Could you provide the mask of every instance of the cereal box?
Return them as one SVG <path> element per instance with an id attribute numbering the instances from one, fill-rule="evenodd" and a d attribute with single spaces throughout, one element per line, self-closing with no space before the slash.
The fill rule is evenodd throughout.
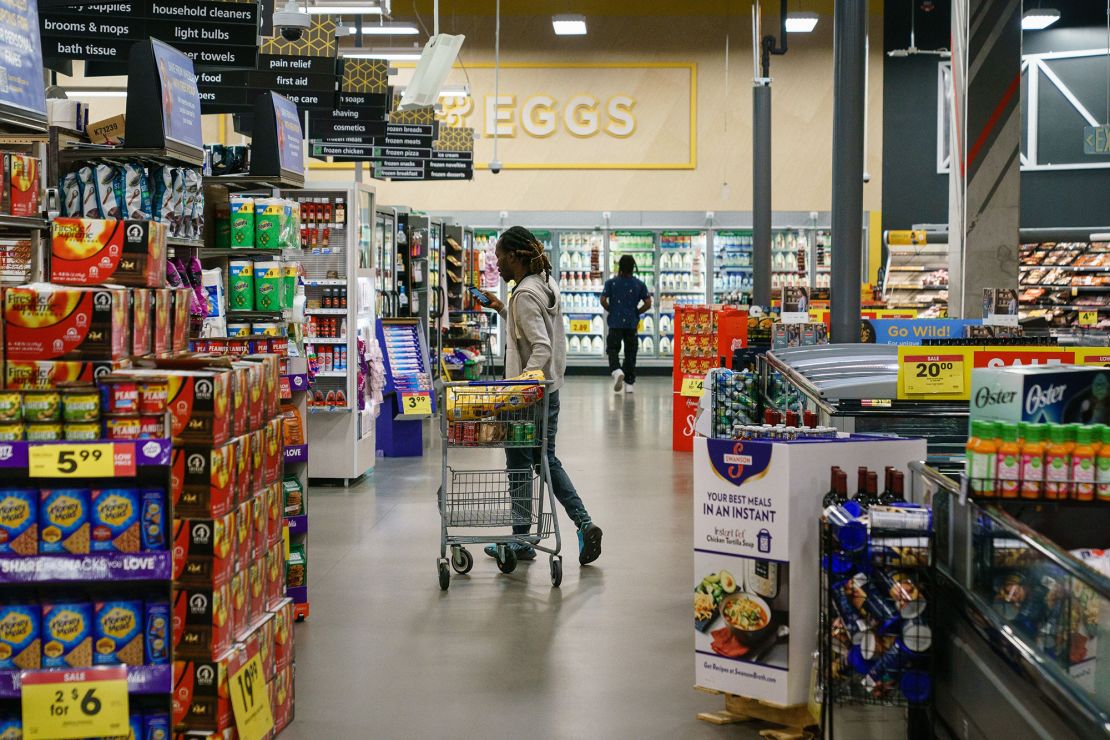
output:
<path id="1" fill-rule="evenodd" d="M 43 643 L 43 658 L 42 663 L 44 668 L 90 667 L 93 661 L 92 616 L 92 604 L 85 602 L 45 603 L 42 608 L 41 632 Z"/>
<path id="2" fill-rule="evenodd" d="M 6 358 L 14 360 L 122 360 L 130 355 L 129 317 L 129 303 L 126 289 L 106 286 L 91 288 L 37 284 L 8 288 L 4 291 L 4 343 Z"/>
<path id="3" fill-rule="evenodd" d="M 89 525 L 90 491 L 86 489 L 55 489 L 41 491 L 39 511 L 40 543 L 40 554 L 87 554 L 90 550 L 90 529 Z"/>
<path id="4" fill-rule="evenodd" d="M 229 585 L 225 584 L 218 586 L 196 586 L 178 585 L 174 596 L 173 613 L 174 654 L 185 658 L 192 657 L 202 658 L 222 652 L 231 646 L 231 610 Z"/>
<path id="5" fill-rule="evenodd" d="M 95 602 L 94 630 L 94 664 L 99 665 L 109 665 L 121 663 L 129 665 L 142 665 L 144 661 L 144 648 L 143 631 L 144 617 L 143 602 L 135 600 Z"/>
<path id="6" fill-rule="evenodd" d="M 200 731 L 217 732 L 233 727 L 233 714 L 228 692 L 227 678 L 229 661 L 240 649 L 236 648 L 225 654 L 193 660 L 178 660 L 174 662 L 173 725 L 174 731 Z"/>
<path id="7" fill-rule="evenodd" d="M 160 551 L 166 549 L 166 537 L 165 533 L 167 512 L 165 493 L 161 488 L 156 489 L 146 489 L 142 491 L 142 508 L 141 512 L 142 536 L 142 550 L 147 551 Z"/>
<path id="8" fill-rule="evenodd" d="M 70 382 L 91 382 L 124 366 L 128 361 L 96 361 L 92 362 L 70 361 L 45 361 L 13 360 L 9 358 L 5 363 L 4 381 L 6 389 L 17 390 L 47 390 L 56 389 L 60 384 Z"/>
<path id="9" fill-rule="evenodd" d="M 235 515 L 233 511 L 222 517 L 211 519 L 175 519 L 174 524 L 174 538 L 173 555 L 175 580 L 190 583 L 220 585 L 229 582 L 235 569 L 235 555 L 233 545 L 235 536 Z"/>
<path id="10" fill-rule="evenodd" d="M 169 645 L 171 620 L 170 615 L 170 607 L 167 601 L 146 601 L 145 608 L 144 638 L 146 662 L 151 665 L 169 664 Z"/>
<path id="11" fill-rule="evenodd" d="M 109 282 L 126 286 L 160 288 L 166 283 L 166 227 L 160 222 L 58 217 L 52 223 L 50 282 L 72 285 L 91 285 Z"/>
<path id="12" fill-rule="evenodd" d="M 40 495 L 38 489 L 27 489 L 9 488 L 0 491 L 0 554 L 36 555 L 39 547 L 38 536 L 38 509 Z"/>
<path id="13" fill-rule="evenodd" d="M 222 447 L 193 446 L 175 447 L 172 454 L 171 479 L 175 513 L 183 517 L 210 518 L 223 516 L 232 510 L 234 495 L 231 483 L 236 457 L 237 446 L 233 443 Z"/>
<path id="14" fill-rule="evenodd" d="M 41 615 L 40 608 L 36 605 L 13 605 L 0 606 L 0 669 L 13 670 L 38 669 L 41 665 L 40 619 Z"/>
<path id="15" fill-rule="evenodd" d="M 140 508 L 139 491 L 135 489 L 101 489 L 92 491 L 91 520 L 91 552 L 139 552 L 141 543 L 139 513 Z"/>

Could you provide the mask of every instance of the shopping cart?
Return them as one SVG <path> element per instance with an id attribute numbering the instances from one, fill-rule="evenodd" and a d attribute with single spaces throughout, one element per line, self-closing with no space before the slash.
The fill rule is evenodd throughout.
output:
<path id="1" fill-rule="evenodd" d="M 488 544 L 496 545 L 496 562 L 501 573 L 512 573 L 518 563 L 514 545 L 528 545 L 549 554 L 552 587 L 558 587 L 562 581 L 561 542 L 547 456 L 548 428 L 547 423 L 548 393 L 553 381 L 493 381 L 445 382 L 441 403 L 442 467 L 441 484 L 438 494 L 441 523 L 441 549 L 438 565 L 440 589 L 449 589 L 451 568 L 461 575 L 470 572 L 475 560 L 465 545 Z M 450 465 L 449 453 L 460 448 L 483 448 L 487 457 L 493 457 L 492 449 L 519 448 L 535 461 L 526 467 L 514 468 L 459 469 Z M 477 530 L 496 528 L 511 530 L 503 534 L 487 534 Z M 539 544 L 553 536 L 554 548 Z M 525 529 L 526 533 L 513 533 L 510 528 Z"/>

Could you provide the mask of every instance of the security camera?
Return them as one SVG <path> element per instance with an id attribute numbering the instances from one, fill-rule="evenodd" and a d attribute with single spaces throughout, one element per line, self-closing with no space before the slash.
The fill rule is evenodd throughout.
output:
<path id="1" fill-rule="evenodd" d="M 274 29 L 280 32 L 283 39 L 292 42 L 301 40 L 305 31 L 309 29 L 311 21 L 307 11 L 303 10 L 295 0 L 288 0 L 283 9 L 274 11 L 273 20 Z"/>
<path id="2" fill-rule="evenodd" d="M 499 174 L 502 169 L 502 163 L 498 160 L 494 160 L 489 163 L 489 169 L 491 173 L 495 174 Z"/>

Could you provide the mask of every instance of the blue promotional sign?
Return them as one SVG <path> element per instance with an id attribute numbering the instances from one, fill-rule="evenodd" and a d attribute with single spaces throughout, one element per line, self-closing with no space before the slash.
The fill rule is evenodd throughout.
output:
<path id="1" fill-rule="evenodd" d="M 152 47 L 161 85 L 161 98 L 165 139 L 199 149 L 203 148 L 200 101 L 196 78 L 191 59 L 174 48 L 162 42 L 152 39 Z"/>
<path id="2" fill-rule="evenodd" d="M 288 99 L 281 95 L 274 93 L 272 97 L 275 114 L 280 168 L 302 174 L 304 170 L 304 160 L 303 137 L 300 114 L 295 104 Z"/>
<path id="3" fill-rule="evenodd" d="M 37 0 L 0 0 L 0 45 L 4 50 L 0 57 L 0 104 L 45 117 L 46 108 L 41 45 Z"/>
<path id="4" fill-rule="evenodd" d="M 918 345 L 929 339 L 957 339 L 967 337 L 967 327 L 981 325 L 983 320 L 977 319 L 866 319 L 861 322 L 861 341 L 867 343 L 898 345 Z"/>

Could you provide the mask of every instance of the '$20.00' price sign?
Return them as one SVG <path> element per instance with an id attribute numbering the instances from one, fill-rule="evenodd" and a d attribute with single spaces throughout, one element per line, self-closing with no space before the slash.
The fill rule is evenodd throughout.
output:
<path id="1" fill-rule="evenodd" d="M 965 388 L 964 373 L 964 356 L 959 354 L 951 355 L 926 355 L 904 356 L 901 372 L 904 390 L 907 395 L 948 394 L 962 394 Z"/>
<path id="2" fill-rule="evenodd" d="M 110 736 L 127 736 L 129 729 L 129 715 L 127 673 L 127 666 L 112 666 L 103 668 L 56 671 L 27 671 L 21 675 L 21 695 L 24 738 L 28 740 L 53 740 Z"/>

